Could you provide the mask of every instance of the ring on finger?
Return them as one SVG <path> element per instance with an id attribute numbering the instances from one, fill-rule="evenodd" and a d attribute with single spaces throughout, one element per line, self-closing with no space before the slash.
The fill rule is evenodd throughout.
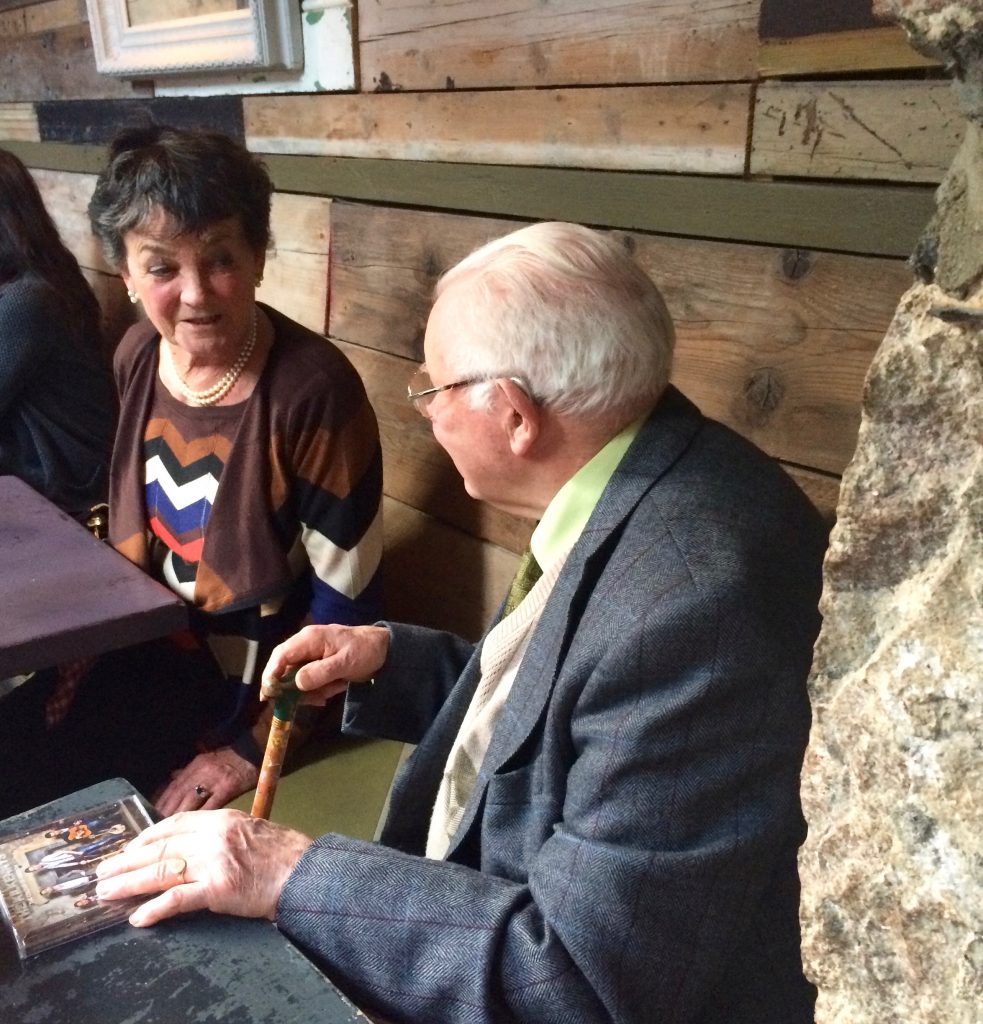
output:
<path id="1" fill-rule="evenodd" d="M 186 878 L 187 864 L 186 860 L 183 858 L 175 858 L 172 865 L 173 874 L 177 877 L 179 884 L 185 884 L 187 880 Z"/>
<path id="2" fill-rule="evenodd" d="M 206 788 L 200 784 L 196 784 L 194 787 L 194 794 L 200 798 L 205 797 L 209 794 Z"/>

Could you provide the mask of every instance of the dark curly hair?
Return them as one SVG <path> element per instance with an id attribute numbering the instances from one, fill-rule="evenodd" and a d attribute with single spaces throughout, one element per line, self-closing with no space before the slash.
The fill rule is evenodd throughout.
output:
<path id="1" fill-rule="evenodd" d="M 197 234 L 220 221 L 238 216 L 247 241 L 257 251 L 265 251 L 270 245 L 270 208 L 273 186 L 265 166 L 241 144 L 219 132 L 152 126 L 126 129 L 118 134 L 110 145 L 109 162 L 99 176 L 88 210 L 92 229 L 102 245 L 108 263 L 119 269 L 126 264 L 125 235 L 143 225 L 156 211 L 163 210 L 175 222 L 175 234 Z"/>

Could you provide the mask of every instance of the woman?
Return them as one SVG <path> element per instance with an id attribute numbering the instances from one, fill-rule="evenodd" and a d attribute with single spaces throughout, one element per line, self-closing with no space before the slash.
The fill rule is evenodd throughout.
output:
<path id="1" fill-rule="evenodd" d="M 29 172 L 13 154 L 0 148 L 0 473 L 18 476 L 75 518 L 84 519 L 93 505 L 105 501 L 114 424 L 115 402 L 109 368 L 102 349 L 99 306 L 75 259 L 62 242 Z"/>
<path id="2" fill-rule="evenodd" d="M 367 622 L 379 617 L 377 571 L 381 553 L 381 458 L 376 421 L 356 371 L 332 344 L 255 299 L 270 241 L 271 182 L 263 165 L 242 146 L 217 133 L 156 127 L 125 131 L 115 141 L 88 208 L 93 230 L 147 318 L 127 331 L 113 360 L 121 410 L 110 483 L 110 540 L 121 552 L 187 600 L 192 618 L 190 633 L 101 660 L 81 684 L 61 731 L 85 736 L 84 746 L 104 748 L 102 762 L 90 774 L 122 773 L 155 797 L 160 813 L 221 805 L 255 785 L 268 726 L 261 720 L 257 678 L 271 648 L 305 622 Z M 102 722 L 111 707 L 116 723 Z"/>

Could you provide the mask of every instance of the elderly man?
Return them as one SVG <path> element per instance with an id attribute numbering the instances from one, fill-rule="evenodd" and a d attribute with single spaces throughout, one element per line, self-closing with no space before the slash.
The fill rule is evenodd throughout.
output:
<path id="1" fill-rule="evenodd" d="M 300 665 L 297 686 L 324 699 L 347 686 L 346 726 L 418 744 L 393 788 L 390 815 L 380 845 L 328 834 L 317 840 L 228 810 L 179 815 L 152 828 L 101 869 L 100 898 L 163 891 L 130 918 L 140 926 L 191 908 L 270 917 L 358 1001 L 395 1021 L 795 1024 L 812 1020 L 814 993 L 800 967 L 796 852 L 804 834 L 797 783 L 810 720 L 805 684 L 815 634 L 824 531 L 814 510 L 774 461 L 697 409 L 668 383 L 674 330 L 660 294 L 616 239 L 575 225 L 539 224 L 492 242 L 452 269 L 439 284 L 425 339 L 426 363 L 409 395 L 453 460 L 471 496 L 539 521 L 516 583 L 494 625 L 477 647 L 451 635 L 409 626 L 309 627 L 276 649 L 265 674 L 269 690 L 288 667 Z"/>

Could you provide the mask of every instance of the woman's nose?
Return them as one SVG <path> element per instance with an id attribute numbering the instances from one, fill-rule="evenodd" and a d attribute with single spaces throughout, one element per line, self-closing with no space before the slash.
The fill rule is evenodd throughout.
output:
<path id="1" fill-rule="evenodd" d="M 181 295 L 182 301 L 189 305 L 199 305 L 207 291 L 207 283 L 204 276 L 196 272 L 187 272 L 182 277 L 182 284 Z"/>

